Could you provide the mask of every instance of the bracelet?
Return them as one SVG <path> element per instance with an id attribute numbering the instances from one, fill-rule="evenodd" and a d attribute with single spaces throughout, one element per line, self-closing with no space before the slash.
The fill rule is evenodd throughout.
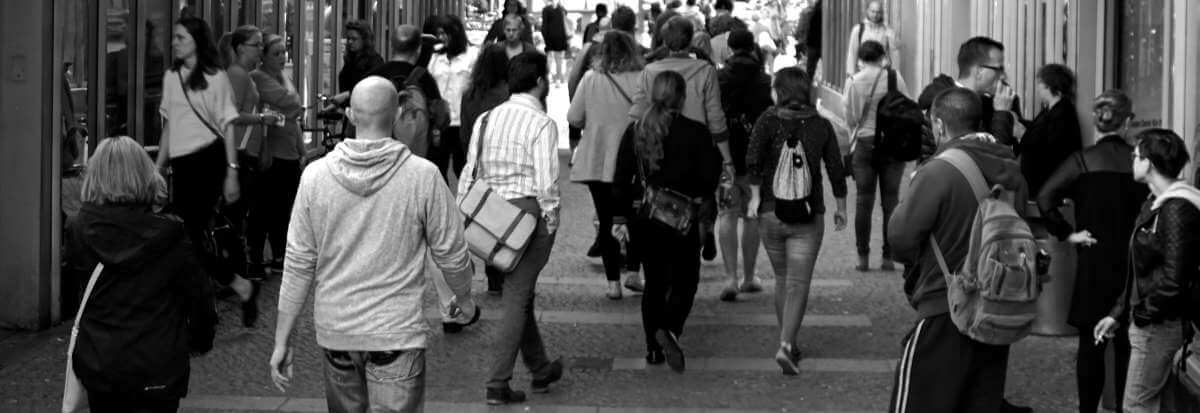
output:
<path id="1" fill-rule="evenodd" d="M 229 169 L 237 170 L 241 168 L 239 166 L 238 164 L 233 162 L 229 162 L 227 165 Z"/>

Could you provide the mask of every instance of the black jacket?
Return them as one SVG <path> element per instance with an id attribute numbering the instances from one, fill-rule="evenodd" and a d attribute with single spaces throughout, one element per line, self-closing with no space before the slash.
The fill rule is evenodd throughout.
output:
<path id="1" fill-rule="evenodd" d="M 475 91 L 469 90 L 465 93 L 460 105 L 460 141 L 462 145 L 467 145 L 471 142 L 472 134 L 475 123 L 480 115 L 498 106 L 508 100 L 510 96 L 507 83 L 502 83 L 490 89 L 477 94 Z M 468 151 L 464 150 L 464 154 Z"/>
<path id="2" fill-rule="evenodd" d="M 1134 181 L 1130 159 L 1134 148 L 1118 135 L 1102 137 L 1096 145 L 1069 156 L 1044 184 L 1036 198 L 1048 231 L 1061 240 L 1077 230 L 1088 230 L 1099 242 L 1089 247 L 1076 247 L 1078 255 L 1075 281 L 1068 322 L 1080 329 L 1089 330 L 1110 311 L 1123 290 L 1128 261 L 1128 242 L 1142 202 L 1149 193 L 1147 186 Z M 1066 198 L 1074 202 L 1074 227 L 1069 223 L 1059 208 Z"/>
<path id="3" fill-rule="evenodd" d="M 980 129 L 994 136 L 1000 144 L 1011 146 L 1017 142 L 1014 136 L 1014 126 L 1020 115 L 1020 109 L 1019 99 L 1014 99 L 1009 111 L 995 112 L 992 96 L 981 96 L 981 116 Z M 942 73 L 923 89 L 918 99 L 919 107 L 928 114 L 934 100 L 940 93 L 957 86 L 956 80 Z M 923 158 L 930 156 L 937 150 L 930 126 L 927 122 L 923 131 Z"/>
<path id="4" fill-rule="evenodd" d="M 1025 175 L 1031 194 L 1037 194 L 1050 175 L 1070 156 L 1082 148 L 1081 132 L 1075 105 L 1064 98 L 1053 106 L 1039 113 L 1027 127 L 1027 131 L 1014 148 L 1021 164 L 1022 173 Z M 1124 163 L 1129 163 L 1127 157 Z"/>
<path id="5" fill-rule="evenodd" d="M 1129 272 L 1123 293 L 1108 315 L 1119 320 L 1127 314 L 1131 316 L 1133 324 L 1140 327 L 1176 320 L 1186 316 L 1194 319 L 1198 305 L 1190 291 L 1195 282 L 1200 281 L 1200 253 L 1200 211 L 1193 203 L 1183 199 L 1168 199 L 1157 209 L 1151 209 L 1155 199 L 1151 197 L 1144 202 L 1135 224 L 1129 250 Z"/>
<path id="6" fill-rule="evenodd" d="M 366 50 L 366 51 L 354 54 L 345 54 L 343 68 L 338 75 L 338 92 L 345 92 L 351 91 L 356 84 L 364 78 L 374 69 L 385 62 L 381 55 L 373 50 Z"/>
<path id="7" fill-rule="evenodd" d="M 709 202 L 714 198 L 721 172 L 722 157 L 712 142 L 707 126 L 681 115 L 676 115 L 662 143 L 663 158 L 659 162 L 658 170 L 650 171 L 649 166 L 635 150 L 636 123 L 631 124 L 624 135 L 619 149 L 613 183 L 614 209 L 614 223 L 624 223 L 634 216 L 633 202 L 640 199 L 643 190 L 640 180 L 641 174 L 637 162 L 643 162 L 643 167 L 648 175 L 645 179 L 650 186 L 670 189 L 691 197 L 702 198 Z"/>
<path id="8" fill-rule="evenodd" d="M 765 111 L 756 121 L 747 150 L 746 161 L 748 182 L 753 185 L 761 185 L 761 203 L 759 211 L 765 213 L 775 210 L 775 196 L 771 188 L 782 149 L 785 144 L 800 139 L 803 145 L 812 179 L 811 206 L 815 214 L 821 214 L 825 211 L 821 164 L 826 168 L 833 195 L 837 198 L 845 198 L 847 193 L 846 173 L 832 124 L 810 107 L 800 110 L 791 110 L 772 107 Z"/>
<path id="9" fill-rule="evenodd" d="M 721 94 L 722 107 L 726 115 L 730 134 L 730 148 L 736 172 L 740 175 L 745 174 L 745 161 L 746 149 L 754 123 L 765 110 L 774 104 L 771 95 L 771 78 L 763 70 L 762 61 L 756 53 L 737 52 L 728 59 L 725 66 L 718 71 L 718 81 Z"/>
<path id="10" fill-rule="evenodd" d="M 169 400 L 186 396 L 189 376 L 189 354 L 211 350 L 216 320 L 210 279 L 201 269 L 196 251 L 185 232 L 183 222 L 176 217 L 152 213 L 146 206 L 130 206 L 85 204 L 72 230 L 78 243 L 71 246 L 69 257 L 81 261 L 91 269 L 98 262 L 105 266 L 86 305 L 81 321 L 73 361 L 78 378 L 89 391 L 138 394 L 149 399 Z"/>
<path id="11" fill-rule="evenodd" d="M 951 269 L 960 268 L 966 257 L 973 222 L 979 203 L 967 180 L 948 161 L 933 158 L 919 167 L 913 174 L 911 182 L 887 223 L 887 237 L 895 261 L 905 264 L 904 279 L 904 290 L 911 304 L 923 319 L 948 312 L 945 279 L 931 247 L 930 236 L 936 237 L 947 264 Z M 992 142 L 986 134 L 958 138 L 944 145 L 939 151 L 955 148 L 962 149 L 976 162 L 989 186 L 1000 185 L 1015 193 L 1014 205 L 1024 205 L 1027 198 L 1027 187 L 1011 148 Z"/>

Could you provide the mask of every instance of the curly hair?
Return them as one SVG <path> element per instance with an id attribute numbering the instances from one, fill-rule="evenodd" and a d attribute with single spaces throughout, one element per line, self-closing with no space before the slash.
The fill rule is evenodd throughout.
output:
<path id="1" fill-rule="evenodd" d="M 593 69 L 605 73 L 620 73 L 640 70 L 646 65 L 643 57 L 638 51 L 637 46 L 629 35 L 616 31 L 607 32 L 598 46 L 597 57 L 593 64 Z"/>
<path id="2" fill-rule="evenodd" d="M 1038 71 L 1036 78 L 1047 87 L 1050 92 L 1063 98 L 1071 102 L 1075 102 L 1075 75 L 1073 71 L 1065 65 L 1057 64 L 1047 64 Z"/>

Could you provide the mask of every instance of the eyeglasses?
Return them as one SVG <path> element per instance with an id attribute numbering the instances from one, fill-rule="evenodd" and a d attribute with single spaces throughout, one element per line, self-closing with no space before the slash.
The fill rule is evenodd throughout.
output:
<path id="1" fill-rule="evenodd" d="M 994 66 L 990 65 L 980 64 L 980 67 L 993 70 L 999 73 L 1005 73 L 1005 70 L 1004 66 Z"/>

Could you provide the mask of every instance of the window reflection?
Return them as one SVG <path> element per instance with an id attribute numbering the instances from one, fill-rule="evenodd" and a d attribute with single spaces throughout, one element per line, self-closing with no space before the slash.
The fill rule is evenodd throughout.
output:
<path id="1" fill-rule="evenodd" d="M 130 10 L 126 7 L 118 7 L 114 6 L 106 11 L 105 34 L 105 42 L 103 46 L 105 51 L 105 136 L 128 135 L 129 117 L 128 110 L 130 54 L 128 38 Z"/>
<path id="2" fill-rule="evenodd" d="M 137 137 L 145 145 L 158 145 L 161 135 L 161 117 L 158 110 L 162 99 L 163 77 L 170 64 L 170 60 L 167 56 L 170 50 L 170 35 L 173 25 L 170 14 L 170 4 L 165 2 L 147 2 L 144 7 L 147 19 L 144 24 L 145 30 L 144 74 L 142 88 L 139 94 L 144 97 L 141 111 L 142 115 L 140 123 L 142 127 L 141 136 Z"/>
<path id="3" fill-rule="evenodd" d="M 1159 127 L 1163 125 L 1164 68 L 1166 64 L 1164 57 L 1166 33 L 1165 19 L 1167 7 L 1164 0 L 1126 0 L 1121 2 L 1119 13 L 1117 80 L 1118 87 L 1126 92 L 1132 100 L 1136 117 L 1133 122 L 1133 128 L 1144 128 Z"/>

